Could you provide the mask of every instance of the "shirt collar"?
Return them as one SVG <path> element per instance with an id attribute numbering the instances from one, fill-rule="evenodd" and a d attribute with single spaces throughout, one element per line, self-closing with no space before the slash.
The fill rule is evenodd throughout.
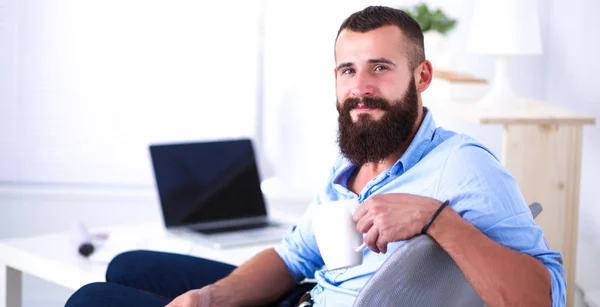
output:
<path id="1" fill-rule="evenodd" d="M 436 128 L 436 124 L 430 111 L 425 107 L 423 108 L 424 116 L 423 120 L 416 134 L 408 148 L 398 161 L 388 170 L 388 173 L 397 175 L 407 171 L 419 162 L 432 139 Z M 347 158 L 343 157 L 338 165 L 336 173 L 334 176 L 334 183 L 340 183 L 346 180 L 350 173 L 346 174 L 347 171 L 356 168 Z"/>
<path id="2" fill-rule="evenodd" d="M 436 128 L 436 124 L 430 111 L 425 106 L 423 109 L 424 114 L 424 118 L 416 134 L 408 148 L 398 161 L 392 166 L 391 171 L 394 174 L 398 174 L 401 172 L 406 172 L 420 161 L 425 151 L 431 142 Z"/>

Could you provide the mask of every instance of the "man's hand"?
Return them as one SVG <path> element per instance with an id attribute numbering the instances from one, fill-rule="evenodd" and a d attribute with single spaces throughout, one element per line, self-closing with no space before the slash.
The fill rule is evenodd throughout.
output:
<path id="1" fill-rule="evenodd" d="M 377 253 L 386 253 L 388 242 L 394 242 L 409 239 L 420 233 L 422 229 L 442 203 L 441 201 L 431 198 L 408 194 L 384 194 L 372 196 L 355 210 L 353 218 L 357 225 L 356 227 L 359 232 L 366 233 L 365 242 L 370 249 Z"/>
<path id="2" fill-rule="evenodd" d="M 207 307 L 214 306 L 214 302 L 212 302 L 212 286 L 208 286 L 200 289 L 191 290 L 179 296 L 169 303 L 166 307 Z"/>

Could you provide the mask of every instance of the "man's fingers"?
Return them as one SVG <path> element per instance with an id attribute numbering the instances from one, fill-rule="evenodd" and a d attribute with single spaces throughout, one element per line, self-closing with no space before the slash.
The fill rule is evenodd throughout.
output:
<path id="1" fill-rule="evenodd" d="M 364 241 L 371 250 L 376 253 L 379 253 L 380 251 L 376 244 L 378 239 L 379 233 L 378 229 L 375 227 L 371 227 L 364 238 Z"/>
<path id="2" fill-rule="evenodd" d="M 382 236 L 378 236 L 378 239 L 376 245 L 378 248 L 380 252 L 385 254 L 387 251 L 387 244 L 389 243 L 385 241 Z"/>
<path id="3" fill-rule="evenodd" d="M 373 219 L 368 216 L 363 216 L 357 223 L 356 228 L 358 232 L 363 233 L 367 233 L 373 225 Z"/>
<path id="4" fill-rule="evenodd" d="M 183 300 L 181 299 L 183 298 L 179 297 L 169 303 L 166 307 L 185 307 L 192 306 L 189 302 L 189 300 Z"/>
<path id="5" fill-rule="evenodd" d="M 173 300 L 167 305 L 164 307 L 182 307 L 180 303 L 177 301 L 180 300 L 180 297 L 178 297 Z"/>
<path id="6" fill-rule="evenodd" d="M 364 204 L 360 205 L 354 210 L 353 217 L 354 222 L 358 222 L 359 220 L 363 218 L 363 217 L 368 211 L 368 209 L 366 205 Z"/>
<path id="7" fill-rule="evenodd" d="M 196 307 L 198 304 L 198 294 L 193 292 L 193 290 L 191 290 L 179 296 L 170 302 L 166 307 Z"/>

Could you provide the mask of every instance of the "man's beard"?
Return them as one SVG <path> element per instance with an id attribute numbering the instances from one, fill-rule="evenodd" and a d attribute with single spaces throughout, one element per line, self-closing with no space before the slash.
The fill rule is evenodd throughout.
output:
<path id="1" fill-rule="evenodd" d="M 339 114 L 338 121 L 338 136 L 337 140 L 342 154 L 354 164 L 359 167 L 367 163 L 381 161 L 400 150 L 411 135 L 418 116 L 418 101 L 416 85 L 413 77 L 403 98 L 392 102 L 379 97 L 347 98 L 343 105 L 337 104 Z M 350 111 L 362 103 L 365 107 L 381 109 L 386 113 L 378 120 L 372 119 L 369 114 L 359 114 L 357 122 L 353 122 Z"/>

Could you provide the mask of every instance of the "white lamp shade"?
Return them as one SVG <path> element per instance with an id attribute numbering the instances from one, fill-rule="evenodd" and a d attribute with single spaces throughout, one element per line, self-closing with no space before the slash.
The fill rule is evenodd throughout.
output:
<path id="1" fill-rule="evenodd" d="M 540 35 L 539 21 L 536 0 L 478 0 L 474 12 L 467 44 L 467 51 L 474 53 L 502 55 L 515 55 L 542 54 L 542 49 Z"/>

